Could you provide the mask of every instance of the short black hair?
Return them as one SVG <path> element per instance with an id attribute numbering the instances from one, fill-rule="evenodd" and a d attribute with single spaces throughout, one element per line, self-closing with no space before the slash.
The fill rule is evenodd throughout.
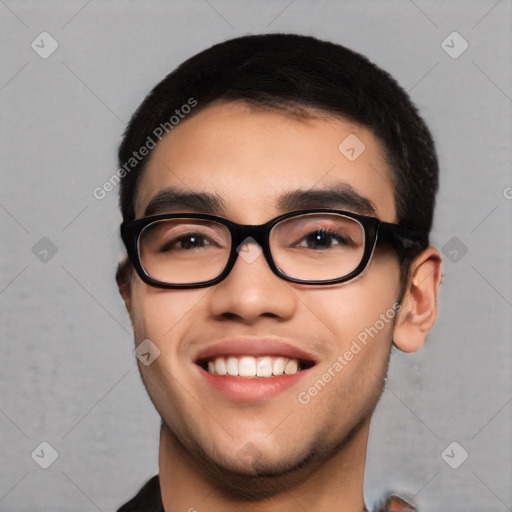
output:
<path id="1" fill-rule="evenodd" d="M 340 45 L 310 37 L 292 34 L 265 34 L 240 37 L 217 44 L 188 59 L 163 79 L 148 95 L 132 117 L 126 130 L 118 154 L 120 168 L 124 168 L 120 191 L 120 205 L 124 221 L 135 219 L 134 207 L 138 184 L 149 155 L 134 160 L 133 153 L 155 141 L 155 134 L 172 129 L 183 117 L 182 112 L 194 115 L 216 101 L 243 101 L 252 105 L 272 109 L 284 109 L 306 117 L 311 110 L 322 112 L 355 122 L 368 128 L 382 143 L 392 174 L 398 223 L 424 235 L 422 244 L 402 264 L 408 267 L 413 258 L 427 246 L 432 223 L 438 182 L 438 162 L 433 140 L 428 128 L 407 94 L 391 76 L 362 55 Z"/>

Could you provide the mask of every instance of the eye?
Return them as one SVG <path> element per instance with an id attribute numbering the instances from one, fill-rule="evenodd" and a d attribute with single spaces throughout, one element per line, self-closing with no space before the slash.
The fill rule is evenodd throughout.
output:
<path id="1" fill-rule="evenodd" d="M 200 233 L 188 233 L 164 242 L 158 252 L 165 252 L 173 250 L 189 250 L 205 248 L 214 245 L 218 245 L 213 240 Z"/>
<path id="2" fill-rule="evenodd" d="M 141 251 L 156 254 L 171 253 L 177 255 L 178 253 L 189 255 L 193 253 L 209 253 L 213 250 L 224 249 L 229 246 L 229 233 L 224 226 L 218 224 L 179 219 L 177 220 L 171 219 L 153 223 L 145 228 L 141 234 L 139 243 Z"/>
<path id="3" fill-rule="evenodd" d="M 323 250 L 332 248 L 334 246 L 346 246 L 350 244 L 350 239 L 337 232 L 330 231 L 326 229 L 320 229 L 309 233 L 304 237 L 302 241 L 297 244 L 297 247 L 306 247 L 310 249 L 318 249 Z"/>
<path id="4" fill-rule="evenodd" d="M 316 258 L 322 253 L 340 256 L 348 251 L 360 250 L 364 245 L 364 229 L 358 221 L 348 216 L 327 213 L 323 214 L 308 214 L 291 217 L 280 222 L 273 231 L 271 238 L 271 242 L 274 247 L 280 247 L 282 251 L 288 249 L 304 256 L 308 254 Z"/>

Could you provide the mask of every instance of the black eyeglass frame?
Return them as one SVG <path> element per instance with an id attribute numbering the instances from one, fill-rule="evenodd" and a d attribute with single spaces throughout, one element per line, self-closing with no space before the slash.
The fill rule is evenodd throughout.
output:
<path id="1" fill-rule="evenodd" d="M 263 254 L 269 267 L 275 275 L 287 281 L 307 285 L 323 285 L 338 284 L 350 281 L 361 274 L 368 265 L 378 242 L 388 241 L 400 252 L 414 250 L 418 251 L 426 247 L 424 234 L 412 231 L 402 225 L 384 222 L 375 217 L 363 215 L 348 211 L 320 208 L 289 212 L 281 215 L 261 225 L 242 225 L 220 216 L 197 213 L 173 213 L 150 216 L 123 222 L 120 227 L 121 237 L 126 247 L 129 259 L 138 275 L 146 284 L 157 287 L 172 289 L 188 289 L 212 286 L 219 283 L 227 277 L 234 266 L 238 256 L 238 247 L 248 238 L 252 238 L 261 246 Z M 358 221 L 363 227 L 365 239 L 364 252 L 360 263 L 353 271 L 344 276 L 327 280 L 311 280 L 295 278 L 287 274 L 278 268 L 273 259 L 269 240 L 270 232 L 276 224 L 286 219 L 298 216 L 316 213 L 338 214 Z M 230 254 L 223 271 L 216 278 L 196 283 L 169 283 L 158 280 L 150 276 L 141 264 L 139 253 L 139 239 L 143 229 L 154 222 L 180 218 L 187 219 L 196 219 L 212 221 L 225 226 L 229 230 L 231 237 L 231 245 Z"/>

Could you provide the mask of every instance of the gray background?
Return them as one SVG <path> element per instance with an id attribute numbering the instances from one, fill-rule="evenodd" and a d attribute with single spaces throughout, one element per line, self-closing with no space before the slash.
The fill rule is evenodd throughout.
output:
<path id="1" fill-rule="evenodd" d="M 412 96 L 435 134 L 442 170 L 433 241 L 445 254 L 439 318 L 426 347 L 416 354 L 394 353 L 387 389 L 374 418 L 368 456 L 366 496 L 370 504 L 389 488 L 406 491 L 417 500 L 423 511 L 512 511 L 512 360 L 512 288 L 511 284 L 512 180 L 511 168 L 512 56 L 512 1 L 316 1 L 312 0 L 238 1 L 219 0 L 173 1 L 4 1 L 0 1 L 2 62 L 0 83 L 2 187 L 0 193 L 2 248 L 0 299 L 2 303 L 0 511 L 110 511 L 132 495 L 157 469 L 158 419 L 138 378 L 128 317 L 114 284 L 114 269 L 123 252 L 118 236 L 117 189 L 100 202 L 91 193 L 116 171 L 115 152 L 127 120 L 149 89 L 181 61 L 216 42 L 247 33 L 280 31 L 310 34 L 338 42 L 362 52 L 391 73 Z M 459 58 L 449 57 L 440 44 L 455 30 L 470 44 Z M 45 30 L 60 44 L 48 59 L 41 58 L 30 45 Z M 36 463 L 32 452 L 45 440 L 58 452 L 58 459 L 46 470 Z M 460 462 L 463 448 L 470 457 L 454 470 L 440 456 L 453 440 L 461 446 L 449 451 L 451 463 Z M 457 51 L 462 41 L 447 41 Z M 58 252 L 53 255 L 47 240 L 51 240 Z"/>

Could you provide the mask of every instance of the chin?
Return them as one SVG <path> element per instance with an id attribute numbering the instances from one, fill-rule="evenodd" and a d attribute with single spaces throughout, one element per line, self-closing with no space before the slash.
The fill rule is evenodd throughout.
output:
<path id="1" fill-rule="evenodd" d="M 291 488 L 306 477 L 315 468 L 314 460 L 319 449 L 313 447 L 308 452 L 281 454 L 277 457 L 275 453 L 263 453 L 254 443 L 248 442 L 237 452 L 224 455 L 217 453 L 212 456 L 197 446 L 195 450 L 196 454 L 202 453 L 200 461 L 201 467 L 219 490 L 224 494 L 234 499 L 246 501 L 256 501 L 271 497 L 284 491 L 282 489 Z"/>

